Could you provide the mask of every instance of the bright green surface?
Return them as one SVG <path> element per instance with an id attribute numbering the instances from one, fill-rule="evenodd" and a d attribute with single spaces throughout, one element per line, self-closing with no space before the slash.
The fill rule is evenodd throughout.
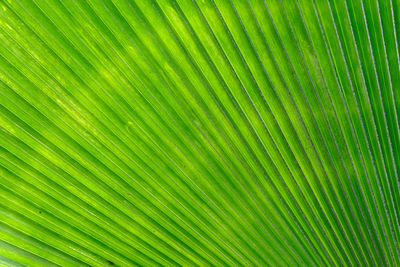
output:
<path id="1" fill-rule="evenodd" d="M 400 0 L 72 0 L 0 0 L 0 266 L 74 266 L 193 265 L 242 266 L 348 266 L 400 266 L 400 128 L 400 63 L 399 58 Z"/>

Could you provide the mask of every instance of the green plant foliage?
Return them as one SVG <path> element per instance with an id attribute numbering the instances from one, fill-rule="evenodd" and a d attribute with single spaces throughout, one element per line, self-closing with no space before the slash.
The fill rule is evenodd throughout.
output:
<path id="1" fill-rule="evenodd" d="M 400 62 L 399 58 L 400 0 L 0 0 L 0 266 L 159 266 L 298 266 L 400 266 L 400 126 Z"/>

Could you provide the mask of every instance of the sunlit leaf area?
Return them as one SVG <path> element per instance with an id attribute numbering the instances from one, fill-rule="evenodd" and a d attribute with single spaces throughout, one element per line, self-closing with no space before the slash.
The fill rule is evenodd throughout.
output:
<path id="1" fill-rule="evenodd" d="M 335 266 L 400 266 L 400 0 L 0 0 L 0 266 Z"/>

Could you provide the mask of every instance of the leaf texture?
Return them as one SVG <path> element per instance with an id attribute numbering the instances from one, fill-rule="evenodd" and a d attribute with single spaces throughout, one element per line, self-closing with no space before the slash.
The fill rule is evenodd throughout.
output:
<path id="1" fill-rule="evenodd" d="M 400 155 L 400 62 L 399 58 L 400 0 L 46 0 L 0 0 L 0 266 L 197 266 L 400 266 L 400 182 L 399 177 Z"/>

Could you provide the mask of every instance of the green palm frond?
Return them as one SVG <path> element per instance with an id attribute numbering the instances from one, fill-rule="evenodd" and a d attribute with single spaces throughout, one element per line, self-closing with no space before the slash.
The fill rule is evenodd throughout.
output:
<path id="1" fill-rule="evenodd" d="M 137 266 L 196 266 L 400 266 L 400 182 L 399 178 L 400 156 L 400 62 L 399 58 L 400 0 L 31 0 L 0 0 L 0 266 Z"/>

